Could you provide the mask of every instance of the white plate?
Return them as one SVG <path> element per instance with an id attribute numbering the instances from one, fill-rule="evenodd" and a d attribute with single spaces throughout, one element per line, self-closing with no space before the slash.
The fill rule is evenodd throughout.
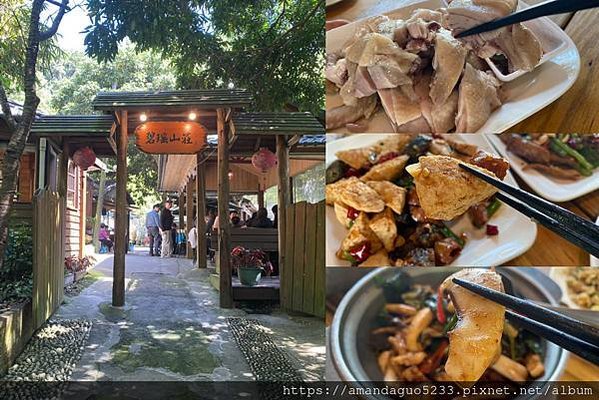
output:
<path id="1" fill-rule="evenodd" d="M 549 36 L 563 44 L 545 58 L 542 65 L 512 81 L 504 83 L 502 87 L 505 95 L 505 103 L 498 109 L 492 113 L 485 125 L 478 130 L 479 133 L 488 132 L 496 133 L 505 131 L 516 124 L 544 108 L 564 94 L 575 82 L 580 70 L 580 57 L 576 47 L 572 41 L 562 29 L 548 18 L 542 18 L 530 26 L 540 38 Z M 363 22 L 357 21 L 350 24 L 328 31 L 326 35 L 326 49 L 327 53 L 340 51 L 348 40 L 354 35 L 356 28 Z M 403 3 L 402 7 L 384 14 L 391 17 L 400 18 L 406 18 L 417 8 L 437 9 L 445 3 L 441 0 L 415 0 Z M 382 110 L 369 120 L 368 127 L 368 132 L 393 132 L 392 126 Z M 329 107 L 339 103 L 335 96 L 326 96 Z M 348 132 L 346 128 L 338 128 L 329 132 Z"/>
<path id="2" fill-rule="evenodd" d="M 533 244 L 536 238 L 537 226 L 530 219 L 506 205 L 502 205 L 495 215 L 491 219 L 490 223 L 499 227 L 499 236 L 487 236 L 484 229 L 477 229 L 472 225 L 468 216 L 463 216 L 451 224 L 451 229 L 457 234 L 468 232 L 468 241 L 461 254 L 451 265 L 458 266 L 497 266 L 505 263 L 527 251 Z M 348 232 L 336 219 L 333 207 L 327 206 L 326 215 L 326 266 L 350 266 L 349 262 L 338 259 L 335 254 Z M 336 160 L 335 153 L 341 150 L 368 146 L 381 139 L 386 134 L 359 134 L 328 142 L 326 146 L 326 162 L 327 166 Z M 483 135 L 474 135 L 459 135 L 462 141 L 475 145 L 487 151 L 496 153 Z M 504 182 L 514 186 L 518 186 L 509 171 Z"/>
<path id="3" fill-rule="evenodd" d="M 590 263 L 589 265 L 593 267 L 599 267 L 599 260 L 598 258 L 593 256 L 594 255 L 590 255 Z M 596 223 L 598 226 L 599 224 L 599 218 L 598 216 Z"/>
<path id="4" fill-rule="evenodd" d="M 501 155 L 510 161 L 510 169 L 516 173 L 537 193 L 548 200 L 555 202 L 562 202 L 569 201 L 599 189 L 599 169 L 595 169 L 593 175 L 576 180 L 566 180 L 546 175 L 537 170 L 524 168 L 528 163 L 516 155 L 508 151 L 505 144 L 501 140 L 498 135 L 487 135 L 488 139 Z"/>

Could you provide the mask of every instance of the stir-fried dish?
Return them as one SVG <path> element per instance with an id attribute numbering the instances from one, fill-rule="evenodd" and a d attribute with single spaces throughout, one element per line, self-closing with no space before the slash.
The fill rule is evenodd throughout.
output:
<path id="1" fill-rule="evenodd" d="M 337 220 L 347 229 L 347 234 L 336 254 L 338 258 L 360 266 L 402 266 L 406 265 L 429 266 L 450 264 L 459 256 L 468 239 L 465 233 L 455 234 L 445 222 L 467 214 L 476 229 L 485 228 L 488 236 L 499 234 L 499 227 L 488 222 L 502 204 L 493 197 L 496 189 L 459 167 L 459 162 L 465 162 L 488 174 L 504 179 L 509 165 L 505 160 L 481 150 L 476 146 L 464 143 L 452 138 L 434 138 L 426 135 L 392 134 L 371 146 L 336 152 L 337 160 L 327 168 L 326 203 L 334 208 Z"/>
<path id="2" fill-rule="evenodd" d="M 568 276 L 566 281 L 568 288 L 568 294 L 573 301 L 580 307 L 596 311 L 599 311 L 599 268 L 593 267 L 578 267 L 568 269 Z"/>
<path id="3" fill-rule="evenodd" d="M 436 10 L 416 9 L 407 20 L 379 16 L 368 19 L 357 30 L 355 35 L 338 54 L 327 54 L 326 76 L 327 80 L 327 130 L 346 126 L 351 132 L 366 131 L 369 119 L 382 107 L 395 132 L 475 132 L 485 124 L 492 112 L 502 105 L 501 84 L 493 74 L 487 61 L 492 62 L 505 73 L 521 70 L 530 71 L 538 64 L 543 55 L 543 49 L 535 34 L 522 24 L 515 24 L 489 32 L 456 40 L 454 35 L 474 26 L 512 13 L 517 7 L 517 0 L 452 0 L 447 7 Z"/>
<path id="4" fill-rule="evenodd" d="M 378 355 L 378 366 L 385 381 L 451 381 L 466 384 L 478 381 L 506 381 L 521 382 L 541 377 L 545 372 L 543 361 L 544 348 L 539 337 L 525 330 L 518 329 L 505 320 L 505 311 L 503 307 L 470 292 L 452 283 L 451 279 L 456 277 L 498 290 L 503 291 L 501 277 L 490 269 L 464 269 L 447 278 L 438 288 L 434 289 L 427 285 L 405 284 L 410 281 L 400 274 L 392 280 L 382 283 L 386 303 L 378 319 L 380 325 L 371 332 L 371 344 Z"/>
<path id="5" fill-rule="evenodd" d="M 526 168 L 535 169 L 546 175 L 569 180 L 575 180 L 592 175 L 594 170 L 599 168 L 599 134 L 582 135 L 578 134 L 501 134 L 501 139 L 506 145 L 508 151 L 518 156 L 527 162 Z"/>

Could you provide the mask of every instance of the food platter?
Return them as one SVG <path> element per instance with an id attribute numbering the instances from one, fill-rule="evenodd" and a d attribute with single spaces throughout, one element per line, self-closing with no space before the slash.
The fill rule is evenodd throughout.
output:
<path id="1" fill-rule="evenodd" d="M 477 132 L 481 133 L 490 132 L 502 132 L 506 130 L 552 103 L 567 91 L 575 82 L 580 71 L 580 56 L 576 47 L 572 41 L 562 29 L 548 18 L 541 18 L 530 27 L 542 41 L 554 43 L 550 45 L 543 42 L 543 47 L 549 47 L 553 49 L 543 57 L 542 64 L 536 67 L 533 71 L 521 74 L 515 79 L 513 74 L 499 78 L 506 81 L 502 87 L 504 98 L 504 104 L 492 113 L 489 119 Z M 328 31 L 326 38 L 326 50 L 327 54 L 339 52 L 364 21 L 356 21 L 350 24 Z M 435 9 L 445 6 L 445 2 L 440 0 L 413 1 L 396 9 L 383 14 L 395 18 L 406 18 L 416 9 L 420 8 Z M 368 122 L 367 132 L 394 132 L 391 124 L 383 111 L 378 111 Z M 331 132 L 348 133 L 346 126 L 329 131 Z M 327 96 L 327 103 L 337 103 L 331 96 Z"/>
<path id="2" fill-rule="evenodd" d="M 522 178 L 527 185 L 537 193 L 548 200 L 556 202 L 562 202 L 569 201 L 599 189 L 599 169 L 596 169 L 592 175 L 576 180 L 566 180 L 548 176 L 534 169 L 526 168 L 527 163 L 519 157 L 508 151 L 505 144 L 501 140 L 498 135 L 486 135 L 493 146 L 499 153 L 502 156 L 510 161 L 512 171 Z"/>
<path id="3" fill-rule="evenodd" d="M 391 268 L 382 268 L 374 270 L 355 284 L 342 299 L 335 313 L 329 334 L 329 349 L 335 374 L 342 380 L 358 387 L 369 381 L 382 381 L 382 376 L 377 364 L 376 354 L 367 343 L 370 331 L 378 325 L 378 315 L 385 302 L 384 290 L 381 286 L 381 282 L 390 281 L 400 274 L 407 274 L 413 283 L 437 286 L 449 275 L 459 270 L 455 268 L 444 268 L 399 270 Z M 514 288 L 523 297 L 557 306 L 558 302 L 539 282 L 517 269 L 511 268 L 500 268 L 500 274 L 509 278 Z M 567 352 L 559 347 L 549 342 L 545 342 L 545 374 L 538 379 L 543 381 L 556 380 L 561 374 L 565 365 Z"/>
<path id="4" fill-rule="evenodd" d="M 527 251 L 535 241 L 537 229 L 536 224 L 521 214 L 507 206 L 503 205 L 493 217 L 493 224 L 499 227 L 499 236 L 487 236 L 483 230 L 476 229 L 465 215 L 450 223 L 451 229 L 458 234 L 466 231 L 469 239 L 461 254 L 451 265 L 468 266 L 494 266 L 503 264 Z M 347 234 L 347 230 L 338 222 L 332 207 L 327 207 L 326 216 L 326 265 L 330 267 L 351 265 L 347 261 L 341 260 L 335 254 L 344 238 Z M 327 167 L 336 160 L 335 154 L 337 151 L 357 148 L 367 146 L 386 137 L 384 134 L 362 134 L 353 135 L 327 143 L 326 152 L 326 161 Z M 483 135 L 459 135 L 458 138 L 464 142 L 475 145 L 489 152 L 493 152 L 492 146 L 488 143 Z M 508 184 L 518 186 L 509 172 L 505 179 Z"/>

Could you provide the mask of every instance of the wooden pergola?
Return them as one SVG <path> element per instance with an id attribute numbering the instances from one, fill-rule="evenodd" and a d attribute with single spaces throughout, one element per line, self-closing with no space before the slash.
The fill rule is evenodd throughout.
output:
<path id="1" fill-rule="evenodd" d="M 311 146 L 310 140 L 304 140 L 303 147 L 300 143 L 303 135 L 321 135 L 325 133 L 322 125 L 309 113 L 266 113 L 246 112 L 242 111 L 251 105 L 252 97 L 245 89 L 216 89 L 212 90 L 195 90 L 155 92 L 119 92 L 99 93 L 93 103 L 95 109 L 111 115 L 118 127 L 115 136 L 117 160 L 115 242 L 113 295 L 113 306 L 124 306 L 124 288 L 127 221 L 126 198 L 127 165 L 126 154 L 129 137 L 143 121 L 188 121 L 193 113 L 194 121 L 202 125 L 208 135 L 207 146 L 195 155 L 195 189 L 191 183 L 190 177 L 182 177 L 185 181 L 185 190 L 189 199 L 195 194 L 197 232 L 206 232 L 204 219 L 206 183 L 205 170 L 207 163 L 216 161 L 218 176 L 218 213 L 222 216 L 228 215 L 230 194 L 229 173 L 230 157 L 249 157 L 260 147 L 273 147 L 276 151 L 278 162 L 278 197 L 279 221 L 286 221 L 285 214 L 286 207 L 291 201 L 289 175 L 290 148 L 296 148 L 324 159 L 323 146 Z M 222 222 L 219 226 L 220 306 L 226 308 L 233 307 L 230 256 L 230 225 Z M 198 267 L 206 268 L 206 238 L 200 234 L 197 248 Z M 279 228 L 279 268 L 284 268 L 285 262 L 285 229 Z M 184 213 L 191 216 L 193 202 L 189 201 Z"/>

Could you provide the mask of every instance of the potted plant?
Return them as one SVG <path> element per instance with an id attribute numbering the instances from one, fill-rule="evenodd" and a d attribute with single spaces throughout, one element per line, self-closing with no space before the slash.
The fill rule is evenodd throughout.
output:
<path id="1" fill-rule="evenodd" d="M 86 256 L 81 258 L 75 255 L 72 255 L 65 258 L 65 267 L 67 271 L 73 273 L 73 283 L 81 279 L 87 272 L 87 270 L 93 266 L 96 260 L 91 256 Z"/>
<path id="2" fill-rule="evenodd" d="M 236 270 L 239 278 L 242 285 L 249 286 L 253 286 L 259 283 L 263 272 L 268 275 L 272 272 L 272 266 L 265 252 L 257 249 L 246 249 L 240 245 L 232 249 L 231 254 L 232 267 L 234 271 Z"/>

